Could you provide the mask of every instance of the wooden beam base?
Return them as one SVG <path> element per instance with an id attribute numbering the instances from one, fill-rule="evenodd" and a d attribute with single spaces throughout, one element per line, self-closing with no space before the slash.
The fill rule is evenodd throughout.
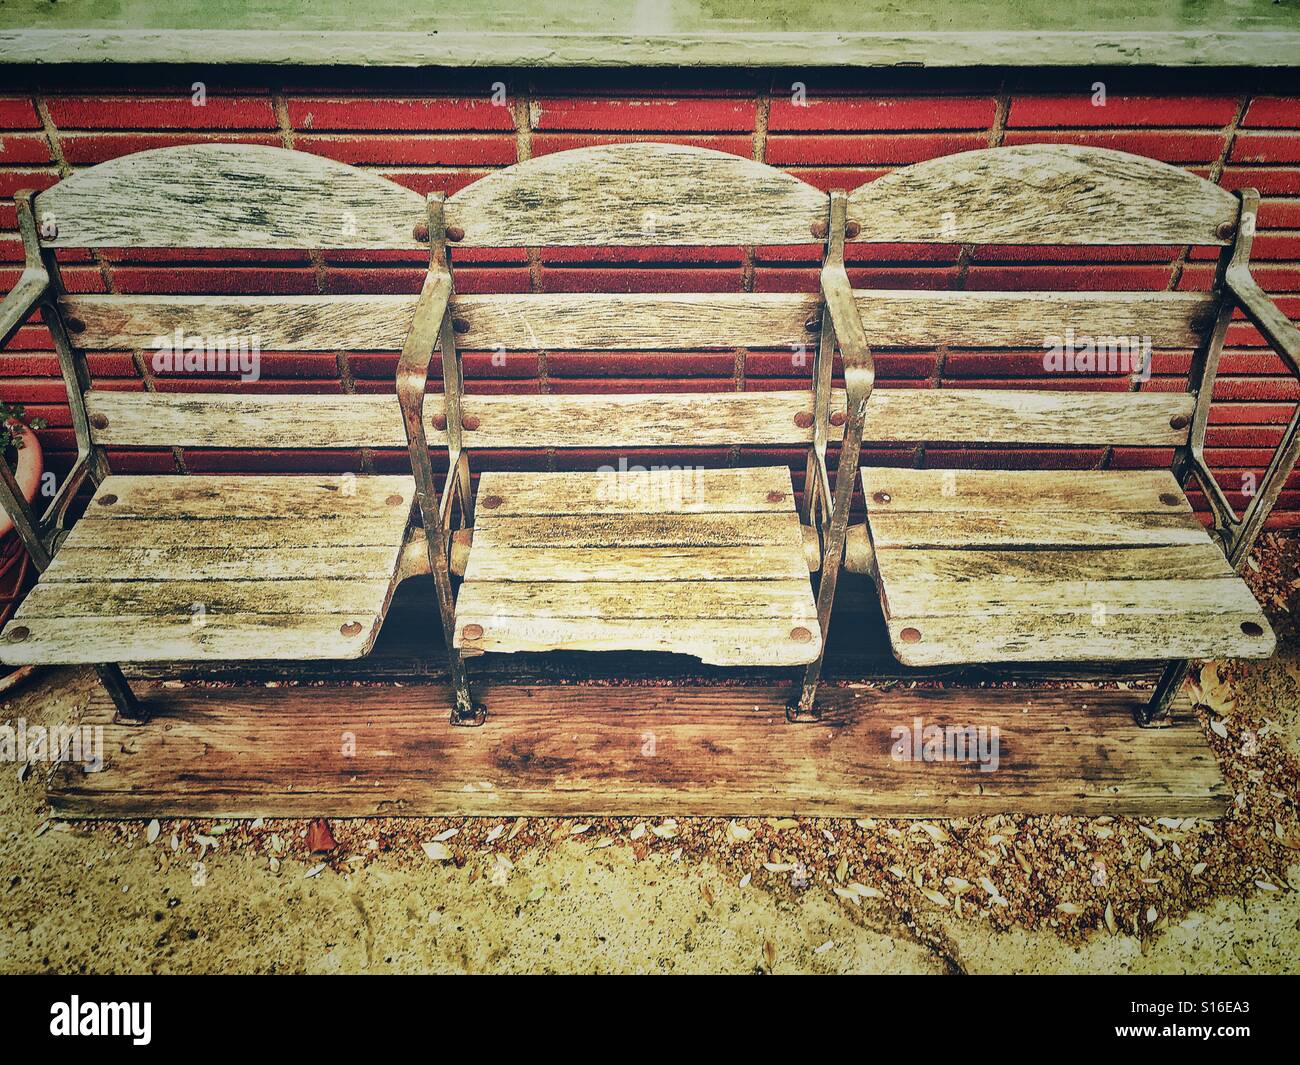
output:
<path id="1" fill-rule="evenodd" d="M 105 694 L 93 700 L 85 720 L 104 729 L 104 768 L 91 774 L 71 762 L 57 767 L 48 794 L 56 815 L 74 818 L 314 816 L 525 815 L 770 815 L 956 817 L 1005 813 L 1221 817 L 1231 797 L 1186 700 L 1177 704 L 1165 729 L 1138 729 L 1131 716 L 1141 690 L 881 689 L 856 684 L 822 689 L 820 723 L 787 724 L 784 709 L 792 685 L 565 686 L 488 683 L 477 690 L 490 715 L 481 728 L 451 727 L 445 686 L 170 688 L 140 685 L 141 705 L 152 717 L 145 725 L 113 724 L 113 705 Z M 997 767 L 991 770 L 990 745 L 967 761 L 924 760 L 925 748 L 910 737 L 918 727 L 975 726 L 988 744 L 997 728 Z M 894 756 L 900 743 L 912 760 Z"/>

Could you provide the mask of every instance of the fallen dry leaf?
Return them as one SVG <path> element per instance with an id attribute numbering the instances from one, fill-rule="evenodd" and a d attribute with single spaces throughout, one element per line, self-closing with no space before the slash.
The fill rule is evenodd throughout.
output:
<path id="1" fill-rule="evenodd" d="M 313 854 L 330 852 L 336 849 L 337 844 L 326 819 L 316 819 L 311 822 L 308 828 L 306 839 L 308 851 Z"/>

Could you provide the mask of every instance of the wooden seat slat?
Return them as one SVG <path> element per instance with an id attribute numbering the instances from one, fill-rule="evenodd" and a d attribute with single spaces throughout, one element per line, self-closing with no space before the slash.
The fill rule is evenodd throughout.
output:
<path id="1" fill-rule="evenodd" d="M 524 581 L 545 566 L 548 580 L 583 582 L 638 581 L 670 581 L 683 582 L 713 579 L 764 581 L 808 579 L 808 564 L 783 545 L 753 545 L 638 547 L 606 547 L 596 550 L 585 547 L 516 547 L 497 544 L 489 550 L 471 551 L 464 576 L 466 581 Z"/>
<path id="2" fill-rule="evenodd" d="M 1002 581 L 1053 583 L 1061 581 L 1202 579 L 1230 576 L 1233 572 L 1220 548 L 1207 541 L 1154 547 L 1130 546 L 1120 550 L 1081 550 L 1069 547 L 1008 550 L 949 548 L 914 549 L 910 547 L 886 548 L 878 546 L 874 558 L 882 580 L 892 586 L 926 583 L 959 584 L 978 581 L 994 571 Z"/>
<path id="3" fill-rule="evenodd" d="M 258 579 L 212 580 L 168 580 L 100 581 L 91 588 L 80 582 L 58 581 L 39 582 L 23 602 L 19 617 L 23 624 L 37 618 L 143 615 L 161 618 L 180 617 L 204 624 L 209 615 L 234 614 L 251 615 L 260 614 L 347 615 L 370 611 L 384 600 L 392 582 L 390 578 L 281 579 L 272 585 Z"/>
<path id="4" fill-rule="evenodd" d="M 1191 513 L 1191 506 L 1168 470 L 1128 471 L 1117 477 L 1112 470 L 1039 470 L 1017 471 L 1010 477 L 1004 470 L 898 469 L 872 467 L 863 469 L 863 485 L 873 516 L 912 512 L 1029 511 L 1106 511 L 1114 513 Z"/>
<path id="5" fill-rule="evenodd" d="M 535 580 L 510 582 L 466 581 L 457 604 L 462 617 L 577 618 L 622 620 L 639 619 L 661 622 L 788 618 L 792 625 L 816 621 L 807 574 L 800 580 L 780 581 L 773 580 L 707 579 L 685 582 L 668 580 L 623 582 L 550 580 L 547 568 L 534 573 Z"/>
<path id="6" fill-rule="evenodd" d="M 820 638 L 815 635 L 810 643 L 791 639 L 791 621 L 764 619 L 725 620 L 713 618 L 692 622 L 677 619 L 670 625 L 652 625 L 643 619 L 529 618 L 489 615 L 481 617 L 457 615 L 459 634 L 465 624 L 481 623 L 485 635 L 469 642 L 458 635 L 456 646 L 466 656 L 484 652 L 510 653 L 565 651 L 630 651 L 671 653 L 691 656 L 709 665 L 787 667 L 802 666 L 813 660 L 820 650 Z M 816 614 L 801 625 L 815 632 Z"/>
<path id="7" fill-rule="evenodd" d="M 1153 546 L 1200 543 L 1206 535 L 1202 524 L 1191 514 L 1161 514 L 1097 511 L 1051 512 L 1049 517 L 1038 512 L 994 511 L 960 512 L 945 511 L 878 514 L 869 510 L 873 539 L 878 549 L 897 547 L 943 548 L 978 547 L 1005 550 L 1009 549 L 1080 548 L 1097 549 L 1135 545 Z"/>
<path id="8" fill-rule="evenodd" d="M 412 477 L 400 475 L 168 475 L 154 474 L 129 476 L 115 475 L 84 514 L 87 520 L 139 519 L 152 520 L 175 518 L 229 522 L 263 518 L 368 520 L 371 516 L 408 515 L 415 496 Z"/>
<path id="9" fill-rule="evenodd" d="M 799 520 L 792 508 L 784 512 L 737 512 L 719 513 L 509 516 L 475 525 L 475 549 L 503 546 L 568 547 L 594 549 L 610 548 L 758 546 L 784 542 L 798 549 L 802 541 Z"/>
<path id="10" fill-rule="evenodd" d="M 371 615 L 227 614 L 210 617 L 199 627 L 188 619 L 141 615 L 69 615 L 58 619 L 13 620 L 5 630 L 20 624 L 31 628 L 31 636 L 19 643 L 0 638 L 0 659 L 9 665 L 96 664 L 109 660 L 126 663 L 226 661 L 323 661 L 357 659 L 368 654 L 377 636 L 381 619 L 378 610 Z M 356 631 L 341 626 L 355 624 Z"/>
<path id="11" fill-rule="evenodd" d="M 334 579 L 341 578 L 363 579 L 392 576 L 393 568 L 392 546 L 350 546 L 344 553 L 332 548 L 306 547 L 290 550 L 214 544 L 181 545 L 127 545 L 115 547 L 70 546 L 65 543 L 41 578 L 47 582 L 82 582 L 152 580 L 241 580 L 276 581 L 306 578 Z"/>
<path id="12" fill-rule="evenodd" d="M 593 472 L 519 473 L 488 471 L 480 477 L 479 496 L 493 502 L 479 512 L 478 528 L 490 528 L 498 519 L 523 515 L 626 514 L 761 512 L 789 512 L 791 500 L 789 471 L 782 467 L 748 467 L 742 479 L 728 469 L 634 466 L 626 468 L 607 466 Z"/>
<path id="13" fill-rule="evenodd" d="M 925 619 L 889 619 L 888 626 L 893 652 L 900 663 L 915 667 L 1019 663 L 1138 662 L 1229 657 L 1268 658 L 1275 649 L 1275 640 L 1261 611 L 1246 615 L 1226 615 L 1220 612 L 1200 613 L 1189 610 L 1180 613 L 1170 624 L 1159 625 L 1147 614 L 1128 615 L 1114 611 L 1104 625 L 1094 625 L 1089 615 L 1038 613 L 1008 615 L 993 622 L 981 615 L 947 616 L 926 626 Z M 1251 637 L 1240 632 L 1240 624 L 1255 624 L 1263 635 Z M 922 633 L 920 641 L 909 644 L 902 634 L 910 628 Z"/>
<path id="14" fill-rule="evenodd" d="M 1008 615 L 1036 615 L 1083 616 L 1085 622 L 1099 628 L 1107 623 L 1092 617 L 1100 607 L 1106 619 L 1116 615 L 1153 615 L 1155 624 L 1164 625 L 1164 619 L 1184 613 L 1245 615 L 1253 618 L 1259 609 L 1246 584 L 1233 574 L 1207 579 L 1186 578 L 1152 579 L 1023 581 L 1007 580 L 991 567 L 985 580 L 907 585 L 892 580 L 886 589 L 892 618 L 937 618 L 983 614 L 993 618 Z"/>

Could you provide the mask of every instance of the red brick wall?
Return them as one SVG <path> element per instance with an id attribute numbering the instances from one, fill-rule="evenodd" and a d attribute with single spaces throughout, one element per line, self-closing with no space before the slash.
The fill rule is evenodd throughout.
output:
<path id="1" fill-rule="evenodd" d="M 493 169 L 533 156 L 611 140 L 668 140 L 724 150 L 779 166 L 822 188 L 850 188 L 910 162 L 983 146 L 1049 141 L 1114 147 L 1180 165 L 1231 188 L 1254 186 L 1263 196 L 1254 257 L 1256 277 L 1293 318 L 1300 317 L 1300 95 L 1280 82 L 1245 73 L 1072 72 L 1037 74 L 738 72 L 599 74 L 262 72 L 212 69 L 192 75 L 126 71 L 88 76 L 47 70 L 14 79 L 0 103 L 0 288 L 11 286 L 22 262 L 12 197 L 17 189 L 46 187 L 66 173 L 136 150 L 203 140 L 292 146 L 363 167 L 416 190 L 453 192 Z M 1209 285 L 1213 250 L 1136 247 L 1095 250 L 860 246 L 850 253 L 854 284 L 903 288 L 1194 289 Z M 462 253 L 457 260 L 460 291 L 705 290 L 812 290 L 817 270 L 806 249 L 759 248 L 629 252 L 604 256 L 585 250 Z M 67 254 L 65 282 L 81 292 L 415 292 L 424 266 L 407 254 L 252 252 L 207 257 L 163 252 Z M 470 391 L 724 390 L 792 387 L 807 379 L 786 353 L 551 353 L 511 356 L 503 367 L 481 354 L 466 357 Z M 1238 507 L 1247 475 L 1261 476 L 1300 389 L 1244 321 L 1230 331 L 1209 432 L 1207 455 Z M 1130 387 L 1123 376 L 1065 380 L 1043 374 L 1041 350 L 999 353 L 881 349 L 881 387 Z M 38 323 L 23 329 L 0 357 L 0 394 L 50 421 L 42 437 L 57 473 L 71 462 L 72 432 L 49 336 Z M 262 391 L 361 392 L 391 390 L 395 358 L 386 354 L 319 352 L 263 355 Z M 400 469 L 400 453 L 265 454 L 253 451 L 114 454 L 115 469 Z M 1170 455 L 1132 449 L 963 450 L 910 447 L 872 451 L 866 461 L 910 464 L 1108 466 L 1167 464 Z M 95 353 L 89 363 L 97 388 L 171 390 L 231 389 L 235 383 L 160 376 L 137 353 Z M 493 456 L 491 464 L 562 468 L 609 460 L 593 452 Z M 1145 389 L 1182 389 L 1190 352 L 1161 352 Z M 1275 525 L 1300 525 L 1300 476 L 1280 499 Z M 703 462 L 736 462 L 738 451 L 692 452 Z M 206 105 L 191 103 L 192 82 L 205 82 Z M 1097 81 L 1106 83 L 1106 106 L 1093 104 Z M 768 451 L 763 457 L 792 459 L 803 470 L 796 452 Z"/>

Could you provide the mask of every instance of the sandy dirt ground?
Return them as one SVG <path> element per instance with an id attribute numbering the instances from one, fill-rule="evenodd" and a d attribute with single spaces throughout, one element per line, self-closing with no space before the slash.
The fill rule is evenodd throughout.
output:
<path id="1" fill-rule="evenodd" d="M 52 819 L 43 795 L 44 766 L 0 765 L 0 972 L 326 972 L 1300 973 L 1300 646 L 1289 611 L 1300 583 L 1293 565 L 1251 578 L 1278 623 L 1284 646 L 1269 662 L 1212 666 L 1201 674 L 1202 724 L 1237 800 L 1224 821 L 999 817 L 947 822 L 738 819 L 658 819 L 378 820 L 334 823 L 328 840 L 305 821 L 70 824 Z M 51 725 L 76 720 L 96 681 L 86 670 L 52 671 L 6 698 L 0 717 Z"/>

